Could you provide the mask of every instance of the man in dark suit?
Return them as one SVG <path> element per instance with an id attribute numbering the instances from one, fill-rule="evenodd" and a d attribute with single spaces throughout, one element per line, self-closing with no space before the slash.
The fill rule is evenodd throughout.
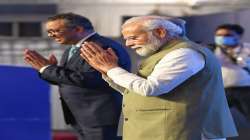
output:
<path id="1" fill-rule="evenodd" d="M 79 50 L 83 42 L 94 42 L 99 44 L 106 48 L 110 47 L 115 50 L 119 58 L 119 65 L 128 70 L 130 69 L 130 60 L 127 53 L 119 43 L 99 35 L 95 32 L 91 23 L 87 18 L 73 13 L 64 13 L 66 14 L 61 14 L 48 18 L 46 25 L 48 36 L 55 40 L 57 43 L 69 46 L 65 51 L 59 65 L 57 65 L 57 61 L 55 55 L 50 55 L 47 59 L 35 51 L 26 49 L 24 53 L 24 60 L 39 72 L 40 77 L 48 82 L 59 86 L 60 95 L 66 123 L 72 125 L 80 134 L 83 140 L 113 140 L 117 139 L 116 134 L 120 111 L 120 98 L 117 93 L 113 90 L 103 81 L 100 73 L 94 69 L 80 57 L 80 52 Z"/>

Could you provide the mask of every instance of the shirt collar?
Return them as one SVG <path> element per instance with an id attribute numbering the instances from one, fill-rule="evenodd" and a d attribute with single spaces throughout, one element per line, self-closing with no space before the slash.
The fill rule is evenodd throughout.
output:
<path id="1" fill-rule="evenodd" d="M 89 34 L 78 42 L 75 46 L 75 47 L 79 47 L 77 48 L 81 47 L 82 43 L 86 40 L 92 36 L 96 34 L 95 30 L 94 32 L 93 32 Z"/>

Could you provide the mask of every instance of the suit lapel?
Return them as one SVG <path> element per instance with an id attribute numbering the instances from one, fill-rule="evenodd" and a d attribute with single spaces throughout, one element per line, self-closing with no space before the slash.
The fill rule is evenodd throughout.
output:
<path id="1" fill-rule="evenodd" d="M 79 47 L 76 52 L 77 53 L 74 53 L 72 57 L 68 60 L 68 58 L 70 47 L 68 47 L 68 48 L 65 52 L 62 58 L 62 62 L 64 62 L 61 64 L 66 65 L 71 64 L 73 62 L 79 57 L 80 57 L 80 48 L 82 47 Z M 99 37 L 99 36 L 97 33 L 87 39 L 86 41 L 94 41 L 98 39 Z"/>
<path id="2" fill-rule="evenodd" d="M 76 54 L 75 52 L 72 56 L 67 62 L 67 60 L 65 61 L 69 64 L 75 61 L 75 58 L 76 60 L 79 56 L 80 58 L 80 48 L 82 47 L 79 47 L 76 52 Z M 97 33 L 87 39 L 86 41 L 92 41 L 97 40 L 95 39 L 99 37 L 99 35 Z M 67 55 L 68 57 L 69 50 L 67 51 Z"/>
<path id="3" fill-rule="evenodd" d="M 61 59 L 60 64 L 61 66 L 65 66 L 67 62 L 67 60 L 69 53 L 70 47 L 68 47 L 64 52 Z"/>

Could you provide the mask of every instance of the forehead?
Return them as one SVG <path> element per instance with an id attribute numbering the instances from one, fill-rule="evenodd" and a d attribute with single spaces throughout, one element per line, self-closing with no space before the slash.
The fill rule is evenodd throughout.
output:
<path id="1" fill-rule="evenodd" d="M 132 24 L 127 25 L 122 29 L 122 33 L 124 37 L 128 36 L 132 36 L 141 34 L 146 33 L 145 29 L 144 31 L 143 28 L 142 24 L 136 24 L 130 23 Z"/>
<path id="2" fill-rule="evenodd" d="M 59 20 L 48 21 L 46 24 L 46 28 L 50 28 L 48 29 L 53 28 L 61 28 L 66 26 L 64 25 L 66 25 L 64 20 L 62 19 L 57 19 Z"/>
<path id="3" fill-rule="evenodd" d="M 225 29 L 221 28 L 223 29 L 219 29 L 216 31 L 216 35 L 236 35 L 236 32 L 233 31 L 228 29 Z"/>

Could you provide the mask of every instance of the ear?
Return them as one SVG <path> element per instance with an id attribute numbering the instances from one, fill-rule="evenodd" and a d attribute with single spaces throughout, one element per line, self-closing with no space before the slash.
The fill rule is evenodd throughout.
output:
<path id="1" fill-rule="evenodd" d="M 166 29 L 162 27 L 159 27 L 157 28 L 152 31 L 153 32 L 153 36 L 154 35 L 158 38 L 162 39 L 165 38 L 166 34 L 167 36 L 167 32 Z"/>

